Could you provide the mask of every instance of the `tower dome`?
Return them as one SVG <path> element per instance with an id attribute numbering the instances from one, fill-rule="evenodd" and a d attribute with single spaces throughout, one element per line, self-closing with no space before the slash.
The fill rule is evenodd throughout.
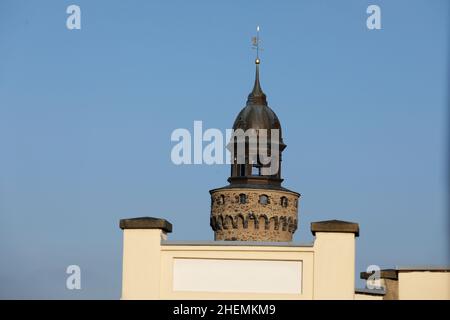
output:
<path id="1" fill-rule="evenodd" d="M 227 147 L 234 157 L 231 169 L 231 175 L 228 180 L 231 184 L 244 185 L 254 184 L 263 185 L 281 186 L 281 155 L 286 146 L 283 142 L 281 130 L 281 125 L 279 119 L 275 113 L 268 105 L 266 96 L 261 87 L 259 77 L 259 70 L 260 60 L 256 59 L 256 71 L 254 85 L 252 90 L 248 97 L 246 105 L 239 113 L 234 122 L 233 127 L 233 133 L 238 134 L 240 129 L 244 134 L 248 134 L 245 139 L 252 135 L 255 138 L 253 148 L 245 141 L 245 161 L 238 161 L 235 154 L 238 154 L 238 139 L 234 135 Z M 261 161 L 260 154 L 266 155 L 272 158 L 270 166 L 266 161 Z M 269 167 L 274 164 L 277 168 L 270 174 L 264 173 L 265 168 Z M 266 139 L 267 144 L 264 144 L 262 138 Z M 271 147 L 276 145 L 276 149 Z M 250 154 L 252 150 L 254 155 Z"/>
<path id="2" fill-rule="evenodd" d="M 241 129 L 245 131 L 249 129 L 268 129 L 266 130 L 277 129 L 280 133 L 280 138 L 282 137 L 281 132 L 281 124 L 275 112 L 268 106 L 266 96 L 261 88 L 259 77 L 259 63 L 257 63 L 256 68 L 255 83 L 252 91 L 248 97 L 246 106 L 242 109 L 236 118 L 233 125 L 233 130 Z"/>

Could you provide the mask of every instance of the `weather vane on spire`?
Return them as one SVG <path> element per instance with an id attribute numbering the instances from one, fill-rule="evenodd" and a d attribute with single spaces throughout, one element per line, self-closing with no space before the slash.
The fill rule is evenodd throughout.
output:
<path id="1" fill-rule="evenodd" d="M 256 36 L 252 37 L 252 48 L 255 49 L 256 49 L 256 58 L 255 63 L 258 64 L 260 63 L 259 54 L 260 49 L 262 52 L 263 50 L 264 49 L 260 48 L 260 44 L 261 40 L 259 38 L 259 32 L 260 28 L 261 27 L 257 26 L 257 31 Z"/>

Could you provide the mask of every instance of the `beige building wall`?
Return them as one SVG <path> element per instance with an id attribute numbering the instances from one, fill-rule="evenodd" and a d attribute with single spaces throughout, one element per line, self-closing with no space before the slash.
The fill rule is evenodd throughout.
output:
<path id="1" fill-rule="evenodd" d="M 224 241 L 189 243 L 165 242 L 166 232 L 170 232 L 172 226 L 165 220 L 149 218 L 121 220 L 121 226 L 124 231 L 122 299 L 347 299 L 354 299 L 354 265 L 355 235 L 353 231 L 355 224 L 346 224 L 336 221 L 315 224 L 313 231 L 316 237 L 313 245 L 295 245 L 291 243 L 271 243 Z"/>
<path id="2" fill-rule="evenodd" d="M 123 230 L 123 262 L 122 299 L 292 299 L 344 299 L 348 300 L 415 299 L 441 299 L 450 300 L 450 269 L 446 268 L 387 269 L 380 272 L 383 290 L 358 289 L 355 293 L 355 238 L 360 232 L 357 224 L 340 221 L 328 221 L 312 223 L 311 230 L 315 237 L 313 245 L 296 245 L 290 242 L 261 242 L 239 241 L 183 242 L 167 241 L 167 232 L 171 232 L 172 225 L 163 219 L 147 218 L 121 220 L 120 226 Z M 369 275 L 363 272 L 361 276 L 366 279 Z"/>
<path id="3" fill-rule="evenodd" d="M 445 300 L 450 300 L 450 268 L 439 266 L 411 266 L 409 267 L 397 267 L 394 269 L 388 269 L 380 270 L 380 284 L 384 292 L 383 299 L 386 300 L 426 300 L 430 299 Z M 361 272 L 361 278 L 366 280 L 373 275 L 366 272 Z M 365 293 L 369 294 L 374 294 L 373 290 Z M 363 288 L 361 291 L 368 290 Z"/>
<path id="4" fill-rule="evenodd" d="M 129 229 L 124 231 L 123 244 L 123 269 L 122 294 L 122 299 L 159 299 L 161 264 L 161 240 L 164 236 L 162 230 L 158 229 Z"/>
<path id="5" fill-rule="evenodd" d="M 450 272 L 420 271 L 400 271 L 398 275 L 398 292 L 400 300 L 426 300 L 430 299 L 437 300 L 450 300 Z"/>
<path id="6" fill-rule="evenodd" d="M 353 299 L 355 290 L 355 236 L 351 233 L 329 233 L 317 232 L 314 244 L 315 259 L 314 264 L 314 298 L 322 300 L 325 299 Z"/>
<path id="7" fill-rule="evenodd" d="M 312 247 L 291 247 L 263 245 L 256 246 L 236 245 L 179 245 L 167 244 L 162 246 L 162 266 L 160 299 L 312 299 L 313 293 L 313 262 L 314 252 Z M 289 283 L 283 271 L 292 277 Z"/>

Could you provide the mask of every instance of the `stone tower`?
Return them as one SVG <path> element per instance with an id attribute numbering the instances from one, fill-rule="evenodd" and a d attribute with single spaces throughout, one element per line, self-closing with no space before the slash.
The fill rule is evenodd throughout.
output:
<path id="1" fill-rule="evenodd" d="M 259 79 L 259 67 L 260 61 L 257 57 L 256 62 L 256 72 L 253 90 L 249 95 L 246 105 L 237 116 L 233 126 L 234 133 L 245 132 L 244 138 L 240 140 L 234 135 L 227 147 L 232 154 L 231 175 L 228 179 L 229 185 L 221 188 L 210 190 L 211 198 L 211 209 L 210 224 L 215 234 L 215 240 L 262 241 L 270 241 L 289 242 L 297 228 L 298 222 L 298 210 L 300 194 L 282 187 L 281 168 L 282 153 L 286 146 L 283 142 L 280 122 L 277 116 L 267 104 L 266 96 L 262 90 Z M 244 149 L 244 153 L 239 153 L 239 142 Z M 251 133 L 256 138 L 252 144 Z M 267 158 L 271 158 L 268 165 Z"/>

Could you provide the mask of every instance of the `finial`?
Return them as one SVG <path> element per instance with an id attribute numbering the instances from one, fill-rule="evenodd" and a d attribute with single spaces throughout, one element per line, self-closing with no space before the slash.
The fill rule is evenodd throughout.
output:
<path id="1" fill-rule="evenodd" d="M 259 55 L 259 51 L 263 49 L 260 47 L 259 30 L 261 29 L 257 25 L 257 33 L 255 37 L 252 37 L 252 48 L 256 50 L 256 57 L 255 61 L 256 67 L 255 81 L 254 86 L 252 91 L 248 97 L 247 104 L 251 104 L 258 105 L 267 106 L 266 96 L 261 88 L 259 77 L 259 66 L 260 62 Z"/>
<path id="2" fill-rule="evenodd" d="M 261 51 L 264 49 L 260 48 L 260 44 L 261 40 L 259 38 L 259 32 L 260 28 L 258 25 L 256 29 L 257 31 L 256 36 L 252 37 L 252 48 L 255 49 L 256 49 L 256 55 L 255 64 L 260 64 L 259 53 L 260 49 Z"/>

